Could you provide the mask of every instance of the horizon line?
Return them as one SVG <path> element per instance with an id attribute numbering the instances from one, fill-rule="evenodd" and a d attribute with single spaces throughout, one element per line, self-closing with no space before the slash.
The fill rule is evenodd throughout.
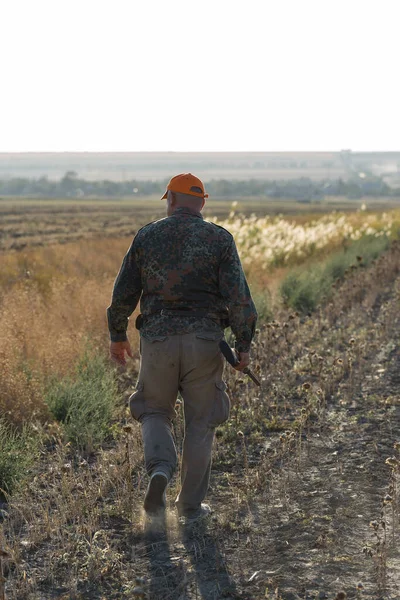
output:
<path id="1" fill-rule="evenodd" d="M 344 152 L 348 152 L 360 154 L 365 153 L 400 153 L 400 149 L 396 150 L 360 150 L 347 148 L 343 148 L 339 150 L 0 150 L 0 155 L 5 154 L 11 154 L 15 155 L 22 154 L 109 154 L 240 154 L 288 154 L 295 153 L 314 154 L 319 153 L 334 154 Z"/>

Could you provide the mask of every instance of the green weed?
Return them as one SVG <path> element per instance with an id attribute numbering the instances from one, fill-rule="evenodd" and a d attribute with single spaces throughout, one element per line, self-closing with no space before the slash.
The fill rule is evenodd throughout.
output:
<path id="1" fill-rule="evenodd" d="M 46 395 L 46 401 L 50 410 L 56 419 L 64 424 L 64 431 L 69 441 L 84 452 L 90 453 L 103 442 L 109 431 L 109 427 L 117 396 L 117 385 L 113 370 L 104 357 L 92 351 L 87 351 L 79 363 L 73 376 L 66 378 L 61 381 L 53 381 L 50 385 Z"/>

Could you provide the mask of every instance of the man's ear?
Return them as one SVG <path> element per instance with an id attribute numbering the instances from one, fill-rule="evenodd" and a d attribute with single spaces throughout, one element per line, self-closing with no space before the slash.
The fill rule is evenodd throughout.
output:
<path id="1" fill-rule="evenodd" d="M 171 191 L 171 200 L 170 202 L 171 206 L 175 206 L 177 202 L 177 198 L 175 193 Z"/>
<path id="2" fill-rule="evenodd" d="M 204 208 L 206 201 L 204 197 L 202 200 L 202 202 L 200 210 L 202 210 Z"/>

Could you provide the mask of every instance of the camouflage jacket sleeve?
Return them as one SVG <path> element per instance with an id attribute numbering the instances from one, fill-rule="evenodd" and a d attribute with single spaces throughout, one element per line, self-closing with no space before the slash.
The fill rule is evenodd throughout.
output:
<path id="1" fill-rule="evenodd" d="M 233 237 L 230 242 L 223 250 L 219 271 L 219 284 L 220 292 L 226 302 L 229 312 L 230 325 L 236 339 L 235 347 L 240 352 L 248 352 L 254 334 L 257 317 L 257 312 L 251 296 L 249 288 L 243 270 Z"/>
<path id="2" fill-rule="evenodd" d="M 107 310 L 108 325 L 110 334 L 111 341 L 116 342 L 127 340 L 126 330 L 128 325 L 129 317 L 135 309 L 139 301 L 142 291 L 142 287 L 140 271 L 136 261 L 134 248 L 135 240 L 134 240 L 126 255 L 114 284 L 111 304 Z"/>

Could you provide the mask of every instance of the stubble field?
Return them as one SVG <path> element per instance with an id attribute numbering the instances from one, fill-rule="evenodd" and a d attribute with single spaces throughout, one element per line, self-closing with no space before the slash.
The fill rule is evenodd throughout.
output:
<path id="1" fill-rule="evenodd" d="M 165 215 L 165 204 L 155 197 L 142 198 L 93 200 L 87 199 L 46 199 L 0 198 L 0 251 L 13 250 L 20 250 L 34 246 L 44 246 L 84 239 L 131 236 L 141 226 Z M 241 198 L 235 211 L 249 215 L 253 213 L 258 216 L 271 215 L 289 215 L 297 221 L 308 220 L 311 213 L 319 215 L 335 211 L 351 212 L 357 210 L 363 205 L 363 200 L 352 200 L 337 197 L 313 203 L 298 202 L 291 200 L 277 200 L 262 198 Z M 212 220 L 214 216 L 225 219 L 231 210 L 232 200 L 211 200 L 206 203 L 203 215 Z M 399 206 L 398 199 L 372 198 L 368 202 L 368 209 L 372 211 L 390 210 Z"/>
<path id="2" fill-rule="evenodd" d="M 1 564 L 0 593 L 15 600 L 131 598 L 168 599 L 296 599 L 373 598 L 400 598 L 399 513 L 400 447 L 399 354 L 400 247 L 397 241 L 400 219 L 397 211 L 264 216 L 262 206 L 246 208 L 221 204 L 209 215 L 233 232 L 261 317 L 252 350 L 252 365 L 262 379 L 261 389 L 227 367 L 225 374 L 233 407 L 230 421 L 217 431 L 212 478 L 209 499 L 214 511 L 212 520 L 191 530 L 177 521 L 173 506 L 178 483 L 176 478 L 169 487 L 166 523 L 147 523 L 140 506 L 146 486 L 139 426 L 130 420 L 125 403 L 135 384 L 139 365 L 138 338 L 131 324 L 129 332 L 135 355 L 126 370 L 115 369 L 106 359 L 108 342 L 105 315 L 116 273 L 136 229 L 149 219 L 163 216 L 157 205 L 144 206 L 93 204 L 85 208 L 56 203 L 13 206 L 13 212 L 2 205 L 0 300 L 0 392 L 0 478 Z M 178 403 L 174 429 L 178 448 L 183 436 L 181 407 Z"/>

